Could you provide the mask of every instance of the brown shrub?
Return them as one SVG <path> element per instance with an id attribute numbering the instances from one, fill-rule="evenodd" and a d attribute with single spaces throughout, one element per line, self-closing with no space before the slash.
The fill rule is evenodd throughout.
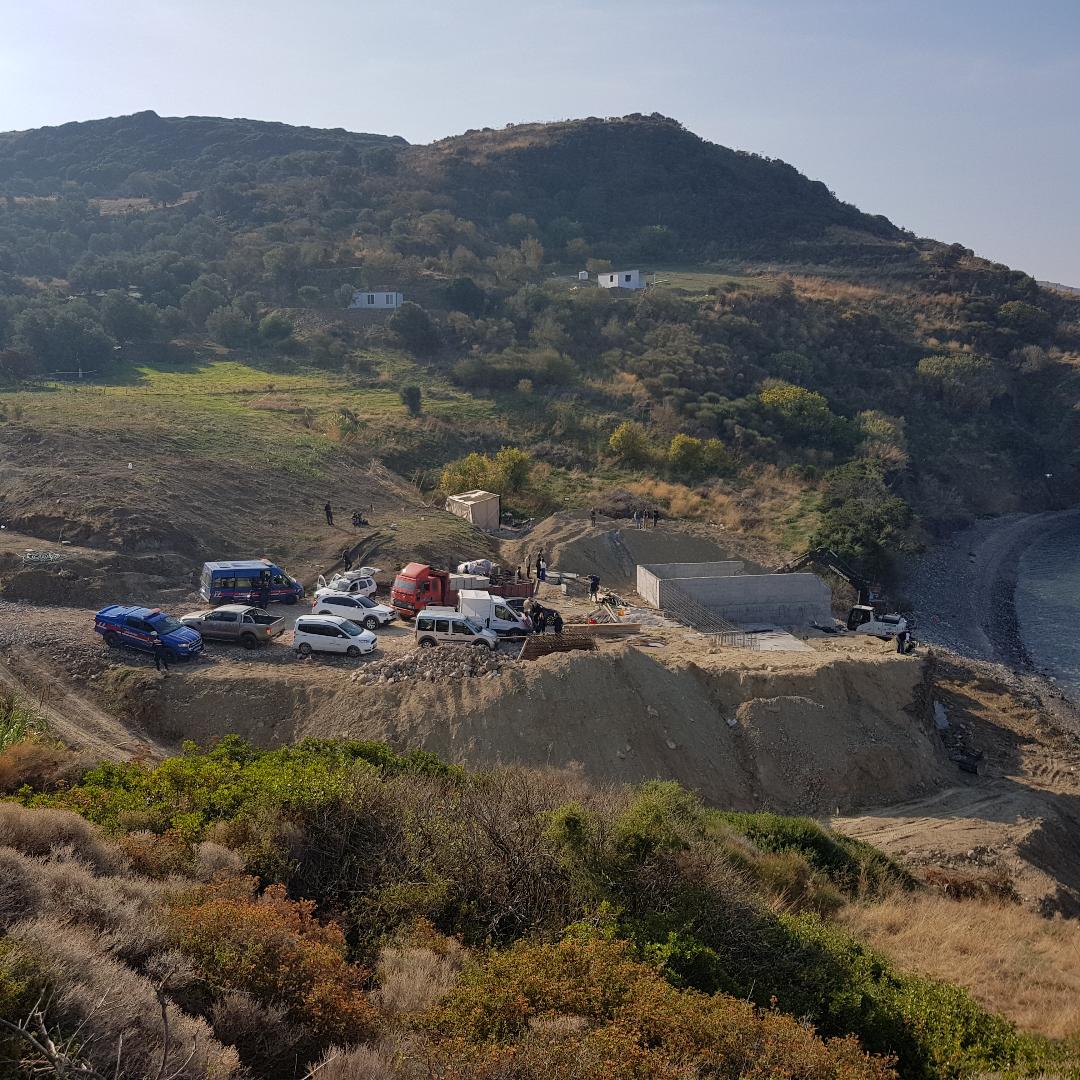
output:
<path id="1" fill-rule="evenodd" d="M 116 846 L 107 842 L 95 827 L 73 812 L 47 808 L 29 809 L 14 803 L 0 803 L 0 846 L 11 847 L 28 855 L 49 855 L 54 849 L 69 847 L 98 873 L 112 874 L 124 873 L 128 868 L 127 859 Z"/>
<path id="2" fill-rule="evenodd" d="M 414 1059 L 413 1065 L 407 1064 L 399 1053 L 389 1046 L 356 1046 L 351 1048 L 331 1047 L 311 1073 L 323 1080 L 405 1080 L 420 1076 L 419 1069 L 422 1064 Z M 424 1072 L 423 1076 L 435 1075 Z"/>
<path id="3" fill-rule="evenodd" d="M 160 835 L 150 831 L 140 830 L 122 835 L 116 843 L 130 860 L 135 871 L 148 877 L 160 879 L 173 875 L 189 875 L 195 864 L 194 846 L 175 830 Z"/>
<path id="4" fill-rule="evenodd" d="M 198 880 L 208 883 L 220 874 L 241 874 L 244 867 L 243 859 L 235 850 L 212 841 L 206 840 L 196 846 L 193 873 Z"/>
<path id="5" fill-rule="evenodd" d="M 42 910 L 47 898 L 47 892 L 35 871 L 36 867 L 24 856 L 10 848 L 0 848 L 0 929 L 5 929 L 19 921 L 32 917 Z"/>
<path id="6" fill-rule="evenodd" d="M 162 1006 L 153 983 L 107 955 L 98 935 L 54 919 L 42 918 L 12 927 L 3 963 L 17 976 L 44 981 L 50 989 L 48 1019 L 67 1034 L 79 1030 L 82 1058 L 103 1075 L 157 1076 L 164 1057 L 166 1074 L 180 1080 L 225 1080 L 240 1073 L 239 1061 L 235 1050 L 220 1045 L 205 1022 L 188 1015 L 166 1002 L 167 1037 L 162 1017 Z"/>
<path id="7" fill-rule="evenodd" d="M 318 1038 L 351 1041 L 368 1037 L 377 1028 L 378 1016 L 363 990 L 369 974 L 361 967 L 347 963 L 344 935 L 336 924 L 321 925 L 314 916 L 314 902 L 289 900 L 282 886 L 270 886 L 258 900 L 238 894 L 238 882 L 226 881 L 203 888 L 174 905 L 167 919 L 178 947 L 193 960 L 202 978 L 212 987 L 240 990 L 263 1002 L 283 1005 L 290 1021 L 309 1028 Z"/>
<path id="8" fill-rule="evenodd" d="M 227 991 L 214 1002 L 210 1011 L 210 1021 L 216 1037 L 225 1044 L 236 1048 L 244 1065 L 258 1076 L 276 1073 L 283 1062 L 290 1058 L 295 1059 L 299 1049 L 311 1036 L 303 1026 L 290 1023 L 287 1018 L 287 1010 L 281 1005 L 261 1003 L 249 994 L 239 991 Z"/>
<path id="9" fill-rule="evenodd" d="M 12 794 L 25 784 L 37 791 L 49 791 L 64 783 L 72 782 L 84 772 L 91 762 L 85 755 L 79 754 L 62 747 L 31 739 L 15 743 L 5 749 L 0 755 L 0 794 Z"/>

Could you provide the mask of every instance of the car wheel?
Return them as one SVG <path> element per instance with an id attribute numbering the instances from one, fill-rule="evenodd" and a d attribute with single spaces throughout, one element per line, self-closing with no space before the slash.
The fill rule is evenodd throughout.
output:
<path id="1" fill-rule="evenodd" d="M 306 657 L 310 656 L 312 652 L 312 648 L 310 644 L 305 641 L 298 646 L 297 650 L 300 655 Z"/>
<path id="2" fill-rule="evenodd" d="M 486 641 L 480 640 L 475 641 L 471 643 L 474 648 L 492 648 Z"/>
<path id="3" fill-rule="evenodd" d="M 430 648 L 435 647 L 436 643 L 434 640 L 428 639 L 422 639 L 419 644 L 421 648 Z"/>
<path id="4" fill-rule="evenodd" d="M 352 645 L 347 648 L 346 653 L 347 657 L 355 659 L 362 655 L 360 650 L 356 645 Z"/>
<path id="5" fill-rule="evenodd" d="M 249 633 L 242 636 L 240 640 L 244 648 L 248 650 L 253 650 L 257 648 L 259 644 L 258 640 L 254 635 Z"/>
<path id="6" fill-rule="evenodd" d="M 362 624 L 364 628 L 370 631 L 374 631 L 378 629 L 380 624 L 378 619 L 373 616 L 369 616 L 364 619 Z"/>
<path id="7" fill-rule="evenodd" d="M 118 635 L 112 631 L 107 631 L 103 636 L 106 645 L 111 648 L 116 648 L 120 646 L 120 640 Z"/>

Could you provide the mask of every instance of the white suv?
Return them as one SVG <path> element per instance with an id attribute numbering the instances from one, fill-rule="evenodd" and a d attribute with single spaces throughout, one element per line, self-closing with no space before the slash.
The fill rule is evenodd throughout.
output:
<path id="1" fill-rule="evenodd" d="M 376 648 L 377 639 L 370 631 L 362 629 L 350 620 L 331 615 L 322 616 L 306 615 L 296 619 L 293 636 L 293 646 L 300 655 L 307 656 L 314 652 L 323 652 L 344 654 L 353 658 L 372 652 Z"/>
<path id="2" fill-rule="evenodd" d="M 429 648 L 441 644 L 450 644 L 486 647 L 493 651 L 498 650 L 499 638 L 494 632 L 481 626 L 477 621 L 461 615 L 452 609 L 434 609 L 434 612 L 422 612 L 416 617 L 415 638 L 420 647 Z"/>
<path id="3" fill-rule="evenodd" d="M 313 613 L 319 615 L 332 615 L 347 619 L 362 626 L 372 632 L 397 617 L 394 609 L 385 605 L 379 604 L 364 596 L 355 596 L 344 593 L 319 590 L 312 605 Z"/>
<path id="4" fill-rule="evenodd" d="M 316 598 L 323 594 L 330 592 L 341 592 L 351 595 L 374 596 L 378 588 L 374 575 L 379 572 L 378 568 L 364 566 L 357 570 L 340 573 L 335 576 L 328 582 L 324 576 L 320 575 L 317 584 L 317 588 L 314 594 Z"/>

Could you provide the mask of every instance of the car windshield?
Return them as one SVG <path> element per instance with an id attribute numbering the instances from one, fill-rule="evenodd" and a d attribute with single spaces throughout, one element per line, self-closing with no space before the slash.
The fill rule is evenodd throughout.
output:
<path id="1" fill-rule="evenodd" d="M 361 628 L 354 623 L 346 621 L 341 624 L 341 628 L 348 636 L 361 636 L 364 632 Z"/>
<path id="2" fill-rule="evenodd" d="M 379 606 L 367 597 L 357 596 L 356 599 L 358 605 L 367 608 L 373 608 Z"/>
<path id="3" fill-rule="evenodd" d="M 156 619 L 151 624 L 154 630 L 163 635 L 183 628 L 183 623 L 178 619 L 172 616 L 167 615 L 163 615 Z"/>
<path id="4" fill-rule="evenodd" d="M 416 582 L 397 577 L 394 582 L 393 589 L 407 593 L 412 593 L 416 592 Z"/>
<path id="5" fill-rule="evenodd" d="M 479 622 L 471 618 L 466 618 L 464 621 L 471 631 L 475 634 L 479 634 L 482 632 L 483 628 Z"/>

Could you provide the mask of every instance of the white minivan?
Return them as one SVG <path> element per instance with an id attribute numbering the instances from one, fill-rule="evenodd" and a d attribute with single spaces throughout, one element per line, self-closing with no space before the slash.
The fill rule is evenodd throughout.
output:
<path id="1" fill-rule="evenodd" d="M 375 635 L 347 619 L 331 615 L 304 615 L 296 619 L 293 636 L 293 646 L 300 655 L 307 656 L 315 652 L 323 652 L 343 654 L 353 658 L 372 652 L 378 643 Z"/>
<path id="2" fill-rule="evenodd" d="M 416 617 L 415 638 L 420 647 L 429 648 L 441 644 L 465 645 L 486 647 L 493 651 L 498 650 L 499 638 L 494 632 L 481 626 L 478 622 L 460 614 L 453 608 L 428 608 Z"/>

